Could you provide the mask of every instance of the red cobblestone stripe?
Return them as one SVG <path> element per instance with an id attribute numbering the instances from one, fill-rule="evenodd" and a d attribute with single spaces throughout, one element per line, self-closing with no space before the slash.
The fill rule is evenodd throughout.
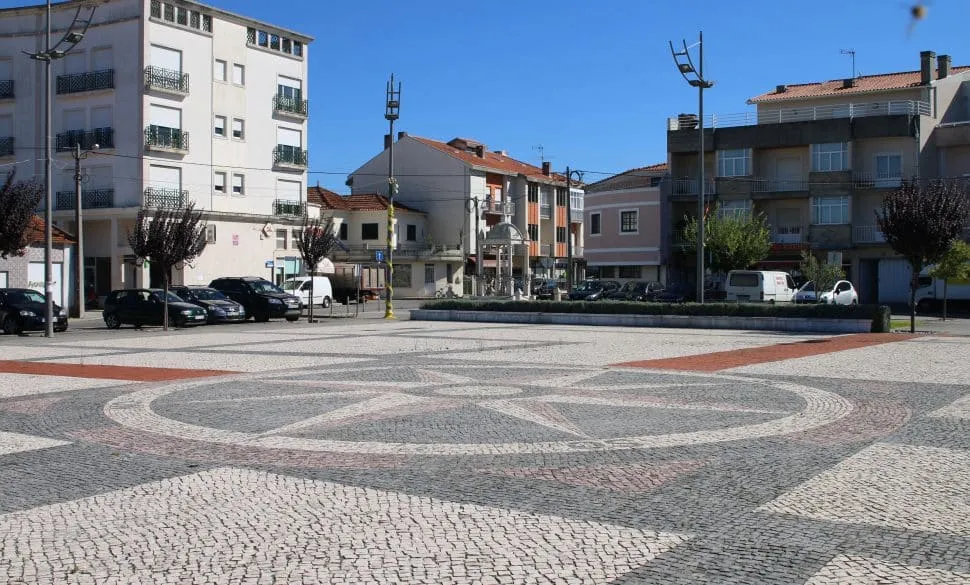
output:
<path id="1" fill-rule="evenodd" d="M 848 350 L 889 343 L 908 340 L 918 336 L 914 335 L 887 333 L 869 333 L 867 334 L 856 334 L 797 342 L 670 358 L 636 361 L 614 364 L 615 367 L 627 367 L 712 372 L 762 363 L 787 360 Z"/>
<path id="2" fill-rule="evenodd" d="M 136 382 L 152 382 L 218 376 L 238 373 L 230 371 L 126 366 L 104 365 L 88 365 L 64 363 L 40 362 L 33 362 L 9 360 L 0 360 L 0 373 L 6 373 L 84 378 L 122 380 Z"/>

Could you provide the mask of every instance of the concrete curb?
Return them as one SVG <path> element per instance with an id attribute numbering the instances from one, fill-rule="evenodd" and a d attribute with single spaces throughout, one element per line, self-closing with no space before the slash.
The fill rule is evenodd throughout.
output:
<path id="1" fill-rule="evenodd" d="M 871 331 L 871 320 L 863 319 L 708 316 L 595 314 L 523 312 L 499 312 L 487 311 L 414 309 L 410 315 L 411 320 L 440 321 L 459 321 L 493 323 L 546 324 L 675 328 L 722 329 L 831 333 L 867 333 Z"/>

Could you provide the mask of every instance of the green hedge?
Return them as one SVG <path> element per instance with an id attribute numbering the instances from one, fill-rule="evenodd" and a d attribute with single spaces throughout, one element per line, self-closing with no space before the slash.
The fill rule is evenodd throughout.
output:
<path id="1" fill-rule="evenodd" d="M 607 314 L 710 316 L 818 318 L 867 319 L 872 321 L 871 332 L 889 332 L 891 311 L 887 306 L 869 305 L 786 304 L 752 303 L 679 303 L 552 301 L 543 300 L 533 301 L 473 301 L 458 299 L 447 299 L 423 302 L 421 309 L 512 312 Z"/>

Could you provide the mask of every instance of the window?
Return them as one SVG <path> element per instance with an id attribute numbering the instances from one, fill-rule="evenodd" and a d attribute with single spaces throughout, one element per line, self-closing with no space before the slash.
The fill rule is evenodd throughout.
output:
<path id="1" fill-rule="evenodd" d="M 540 218 L 552 218 L 552 193 L 548 189 L 540 191 Z"/>
<path id="2" fill-rule="evenodd" d="M 590 213 L 590 235 L 601 235 L 601 213 Z"/>
<path id="3" fill-rule="evenodd" d="M 287 241 L 288 231 L 285 229 L 276 229 L 276 248 L 278 249 L 285 250 L 287 247 Z"/>
<path id="4" fill-rule="evenodd" d="M 718 151 L 717 155 L 718 161 L 718 176 L 723 177 L 733 177 L 746 176 L 750 174 L 751 162 L 751 149 L 736 149 L 734 150 L 728 150 Z"/>
<path id="5" fill-rule="evenodd" d="M 150 11 L 150 16 L 154 18 L 161 18 L 161 11 L 162 9 L 160 0 L 151 0 Z"/>
<path id="6" fill-rule="evenodd" d="M 270 37 L 270 48 L 276 50 L 280 50 L 280 43 L 281 39 L 278 35 L 272 34 Z"/>
<path id="7" fill-rule="evenodd" d="M 625 211 L 620 211 L 620 233 L 636 233 L 638 230 L 638 211 L 634 210 L 629 210 Z"/>
<path id="8" fill-rule="evenodd" d="M 237 85 L 245 85 L 245 69 L 243 65 L 233 63 L 232 73 L 233 75 L 232 82 Z"/>
<path id="9" fill-rule="evenodd" d="M 214 119 L 214 136 L 225 137 L 226 135 L 226 117 L 217 115 Z"/>
<path id="10" fill-rule="evenodd" d="M 242 119 L 234 118 L 232 122 L 232 138 L 241 140 L 244 139 L 244 122 Z"/>
<path id="11" fill-rule="evenodd" d="M 406 227 L 406 241 L 416 241 L 417 239 L 416 234 L 416 230 L 417 226 L 413 224 L 408 224 Z"/>
<path id="12" fill-rule="evenodd" d="M 718 208 L 718 214 L 720 218 L 731 217 L 740 217 L 750 215 L 751 211 L 751 200 L 731 200 L 721 202 Z"/>
<path id="13" fill-rule="evenodd" d="M 843 142 L 835 143 L 812 144 L 812 170 L 816 172 L 831 172 L 848 170 L 849 166 L 848 161 L 848 144 Z"/>
<path id="14" fill-rule="evenodd" d="M 538 184 L 532 183 L 528 183 L 528 192 L 527 196 L 530 203 L 538 203 L 539 199 L 539 189 Z"/>
<path id="15" fill-rule="evenodd" d="M 211 244 L 216 242 L 216 225 L 211 224 L 206 226 L 205 236 L 206 240 L 206 243 Z"/>
<path id="16" fill-rule="evenodd" d="M 190 27 L 197 29 L 201 28 L 200 19 L 201 16 L 199 12 L 195 11 L 191 11 L 190 16 Z"/>
<path id="17" fill-rule="evenodd" d="M 528 224 L 527 230 L 530 241 L 537 242 L 539 239 L 539 226 L 536 224 Z"/>
<path id="18" fill-rule="evenodd" d="M 565 227 L 556 227 L 556 243 L 566 243 L 567 231 Z"/>
<path id="19" fill-rule="evenodd" d="M 215 192 L 221 194 L 225 194 L 226 190 L 226 172 L 216 172 L 214 175 L 213 187 Z"/>
<path id="20" fill-rule="evenodd" d="M 259 31 L 258 36 L 258 45 L 264 47 L 268 47 L 268 34 L 264 31 Z"/>
<path id="21" fill-rule="evenodd" d="M 171 22 L 174 22 L 175 18 L 175 13 L 174 6 L 170 4 L 164 4 L 164 20 Z"/>
<path id="22" fill-rule="evenodd" d="M 379 223 L 366 223 L 361 225 L 361 240 L 377 240 L 379 237 Z"/>
<path id="23" fill-rule="evenodd" d="M 556 206 L 565 206 L 567 203 L 566 189 L 561 187 L 556 189 Z"/>
<path id="24" fill-rule="evenodd" d="M 244 175 L 234 173 L 232 176 L 232 187 L 234 195 L 244 195 Z"/>
<path id="25" fill-rule="evenodd" d="M 212 32 L 212 19 L 211 15 L 204 14 L 202 17 L 202 30 L 206 32 Z"/>
<path id="26" fill-rule="evenodd" d="M 302 57 L 303 53 L 303 46 L 301 42 L 293 40 L 293 54 L 296 56 Z"/>
<path id="27" fill-rule="evenodd" d="M 817 225 L 832 225 L 845 224 L 849 223 L 849 196 L 844 195 L 840 196 L 818 197 L 813 199 L 812 203 L 813 223 Z"/>
<path id="28" fill-rule="evenodd" d="M 292 40 L 285 38 L 283 38 L 282 43 L 282 51 L 285 53 L 292 54 Z"/>
<path id="29" fill-rule="evenodd" d="M 615 278 L 615 266 L 601 266 L 600 269 L 600 278 Z"/>
<path id="30" fill-rule="evenodd" d="M 188 25 L 188 12 L 186 8 L 182 7 L 177 7 L 177 23 L 181 25 Z"/>
<path id="31" fill-rule="evenodd" d="M 302 241 L 302 229 L 295 228 L 291 230 L 291 241 L 294 247 L 298 247 L 298 243 Z"/>
<path id="32" fill-rule="evenodd" d="M 618 266 L 618 278 L 631 279 L 636 279 L 640 278 L 641 274 L 640 266 Z"/>
<path id="33" fill-rule="evenodd" d="M 338 236 L 340 240 L 345 241 L 348 239 L 348 223 L 340 223 L 339 227 Z"/>
<path id="34" fill-rule="evenodd" d="M 879 154 L 875 156 L 876 176 L 877 186 L 896 186 L 901 182 L 902 176 L 902 155 L 897 152 L 892 154 Z"/>
<path id="35" fill-rule="evenodd" d="M 223 60 L 216 59 L 214 63 L 214 71 L 213 75 L 215 80 L 225 82 L 227 79 L 227 62 Z"/>

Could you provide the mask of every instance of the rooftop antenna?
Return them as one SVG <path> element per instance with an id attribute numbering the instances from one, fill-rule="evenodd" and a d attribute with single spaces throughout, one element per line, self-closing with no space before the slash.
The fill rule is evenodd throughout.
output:
<path id="1" fill-rule="evenodd" d="M 544 154 L 544 146 L 540 144 L 540 145 L 533 146 L 533 150 L 538 151 L 541 164 L 555 157 L 546 157 Z"/>
<path id="2" fill-rule="evenodd" d="M 853 49 L 843 49 L 839 52 L 844 55 L 850 55 L 852 62 L 852 78 L 856 78 L 856 66 L 855 61 L 856 51 Z"/>

